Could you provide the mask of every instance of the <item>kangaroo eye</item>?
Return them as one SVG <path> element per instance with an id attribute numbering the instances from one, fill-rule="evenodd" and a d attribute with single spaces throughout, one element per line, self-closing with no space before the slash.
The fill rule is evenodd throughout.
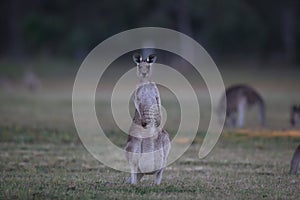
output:
<path id="1" fill-rule="evenodd" d="M 156 60 L 156 56 L 154 55 L 149 55 L 146 60 L 146 62 L 151 64 L 155 62 Z"/>

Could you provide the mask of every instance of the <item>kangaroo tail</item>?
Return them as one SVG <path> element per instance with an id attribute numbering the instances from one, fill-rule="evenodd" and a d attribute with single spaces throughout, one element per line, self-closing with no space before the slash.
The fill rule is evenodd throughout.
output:
<path id="1" fill-rule="evenodd" d="M 292 159 L 291 162 L 290 174 L 295 174 L 297 173 L 298 165 L 299 167 L 300 157 L 300 144 L 295 151 Z"/>

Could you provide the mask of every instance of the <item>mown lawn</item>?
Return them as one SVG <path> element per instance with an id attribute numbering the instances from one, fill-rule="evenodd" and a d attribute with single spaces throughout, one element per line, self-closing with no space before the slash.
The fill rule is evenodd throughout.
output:
<path id="1" fill-rule="evenodd" d="M 212 153 L 205 159 L 199 160 L 197 156 L 200 144 L 195 142 L 183 156 L 165 170 L 162 183 L 159 187 L 152 184 L 153 176 L 146 176 L 139 185 L 133 186 L 123 183 L 130 174 L 123 172 L 119 172 L 106 167 L 96 160 L 86 151 L 77 138 L 76 133 L 67 140 L 63 137 L 59 137 L 59 132 L 54 132 L 40 136 L 41 130 L 29 130 L 23 127 L 24 135 L 18 134 L 16 127 L 7 127 L 1 130 L 0 181 L 1 198 L 8 199 L 110 199 L 189 199 L 193 198 L 218 199 L 231 199 L 235 198 L 242 199 L 248 198 L 269 199 L 297 199 L 299 195 L 299 189 L 300 179 L 299 175 L 288 175 L 289 163 L 294 148 L 300 143 L 300 138 L 294 137 L 254 137 L 236 133 L 225 133 Z M 4 139 L 8 136 L 2 134 L 9 131 L 16 136 Z M 29 139 L 37 135 L 37 140 Z M 54 141 L 52 134 L 58 136 Z"/>
<path id="2" fill-rule="evenodd" d="M 0 91 L 0 199 L 298 199 L 300 188 L 300 175 L 289 175 L 290 160 L 295 149 L 300 142 L 300 132 L 296 129 L 292 131 L 289 125 L 289 113 L 290 105 L 294 103 L 300 103 L 300 70 L 293 68 L 289 70 L 280 67 L 275 70 L 263 69 L 259 72 L 254 69 L 242 70 L 230 69 L 223 68 L 222 73 L 226 85 L 243 82 L 254 86 L 262 93 L 267 105 L 267 125 L 264 130 L 256 127 L 255 111 L 251 110 L 244 130 L 225 130 L 213 151 L 203 160 L 198 159 L 198 153 L 210 115 L 206 113 L 209 98 L 201 95 L 200 107 L 204 118 L 200 123 L 200 129 L 193 144 L 181 158 L 167 167 L 163 176 L 162 184 L 158 186 L 152 184 L 153 176 L 146 176 L 139 185 L 133 186 L 124 183 L 130 174 L 111 169 L 105 166 L 89 154 L 80 141 L 73 123 L 71 98 L 72 86 L 74 79 L 74 72 L 69 76 L 56 77 L 57 73 L 52 72 L 52 76 L 42 75 L 43 88 L 35 93 L 31 93 L 18 86 L 11 91 Z M 106 125 L 107 136 L 116 144 L 122 147 L 127 142 L 109 118 L 101 122 Z M 107 105 L 109 94 L 105 91 L 99 91 L 96 101 L 97 112 L 104 116 L 110 111 Z M 166 125 L 172 137 L 175 133 L 173 129 L 178 119 L 170 114 L 171 120 Z M 170 98 L 164 98 L 165 107 L 169 109 L 175 109 L 177 104 Z M 198 92 L 203 92 L 203 87 L 199 86 Z"/>

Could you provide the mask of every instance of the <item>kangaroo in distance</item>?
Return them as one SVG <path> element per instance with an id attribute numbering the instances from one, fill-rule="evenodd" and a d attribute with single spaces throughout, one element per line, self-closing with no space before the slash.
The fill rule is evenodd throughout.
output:
<path id="1" fill-rule="evenodd" d="M 299 106 L 294 105 L 294 107 L 293 105 L 291 111 L 291 115 L 290 122 L 291 126 L 295 127 L 300 121 L 300 104 Z"/>
<path id="2" fill-rule="evenodd" d="M 23 84 L 30 92 L 34 92 L 41 88 L 41 82 L 37 75 L 36 75 L 31 67 L 27 66 L 25 69 L 23 76 Z"/>
<path id="3" fill-rule="evenodd" d="M 225 124 L 230 126 L 231 127 L 242 127 L 244 124 L 245 113 L 246 109 L 251 107 L 255 105 L 257 105 L 259 110 L 258 115 L 259 122 L 261 126 L 263 126 L 265 121 L 265 105 L 264 101 L 259 93 L 252 88 L 246 85 L 238 84 L 240 85 L 234 85 L 226 89 L 226 91 L 222 99 L 220 100 L 223 101 L 226 97 L 226 122 Z M 223 114 L 225 109 L 221 105 L 220 110 Z"/>
<path id="4" fill-rule="evenodd" d="M 299 166 L 300 158 L 300 144 L 296 149 L 293 155 L 291 162 L 290 174 L 296 174 Z M 300 106 L 294 105 L 291 109 L 291 115 L 290 122 L 292 127 L 296 127 L 300 120 Z"/>
<path id="5" fill-rule="evenodd" d="M 129 132 L 127 143 L 125 149 L 126 153 L 126 157 L 129 163 L 131 171 L 131 176 L 126 183 L 135 184 L 145 175 L 156 175 L 154 183 L 158 185 L 161 183 L 163 168 L 165 167 L 168 155 L 171 147 L 168 133 L 160 127 L 161 121 L 161 104 L 159 92 L 156 84 L 150 81 L 151 75 L 151 65 L 156 61 L 156 56 L 150 55 L 144 60 L 140 54 L 134 54 L 133 59 L 137 66 L 137 75 L 140 80 L 134 95 L 135 114 Z"/>

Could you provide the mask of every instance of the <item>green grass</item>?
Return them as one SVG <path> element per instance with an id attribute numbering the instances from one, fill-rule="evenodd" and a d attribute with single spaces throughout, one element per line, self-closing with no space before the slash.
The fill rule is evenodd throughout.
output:
<path id="1" fill-rule="evenodd" d="M 263 198 L 272 199 L 276 198 L 293 199 L 298 198 L 300 180 L 298 175 L 288 175 L 289 163 L 294 147 L 300 142 L 298 138 L 254 138 L 250 137 L 241 139 L 238 135 L 233 133 L 228 136 L 222 138 L 211 154 L 205 160 L 198 160 L 197 155 L 199 144 L 195 143 L 190 148 L 180 159 L 165 169 L 162 183 L 159 187 L 152 184 L 153 177 L 148 175 L 139 185 L 131 186 L 123 183 L 130 174 L 109 169 L 96 160 L 84 149 L 80 143 L 67 142 L 59 139 L 52 143 L 52 138 L 47 135 L 43 135 L 33 143 L 29 140 L 24 140 L 20 143 L 19 134 L 14 135 L 15 139 L 9 142 L 2 142 L 0 149 L 1 154 L 0 175 L 0 190 L 3 198 L 8 199 L 16 198 L 21 199 L 30 199 L 34 198 L 41 199 L 113 199 L 172 199 L 176 198 L 180 199 L 201 198 L 210 199 L 221 198 L 225 199 L 240 198 Z M 23 129 L 25 135 L 32 130 Z M 12 127 L 11 131 L 16 130 Z"/>
<path id="2" fill-rule="evenodd" d="M 205 133 L 205 129 L 209 116 L 207 106 L 209 98 L 201 96 L 202 118 L 200 124 L 200 129 L 193 144 L 181 158 L 165 169 L 161 186 L 152 185 L 154 176 L 146 176 L 139 185 L 133 186 L 124 183 L 130 174 L 108 168 L 91 156 L 81 143 L 73 123 L 71 97 L 73 77 L 75 73 L 69 68 L 63 70 L 61 77 L 55 78 L 59 71 L 54 71 L 47 77 L 48 68 L 40 68 L 43 86 L 41 90 L 33 94 L 18 86 L 9 92 L 0 90 L 0 199 L 299 199 L 300 175 L 288 175 L 289 165 L 293 152 L 300 141 L 300 137 L 268 137 L 257 135 L 245 134 L 232 130 L 224 132 L 213 151 L 203 160 L 198 159 L 198 152 Z M 287 70 L 281 68 L 271 71 L 264 69 L 257 71 L 250 69 L 237 71 L 230 68 L 222 70 L 226 85 L 243 82 L 253 85 L 261 92 L 267 102 L 267 131 L 279 131 L 288 129 L 289 105 L 295 102 L 300 102 L 300 70 L 295 68 Z M 109 118 L 103 118 L 103 122 L 106 126 L 107 136 L 117 145 L 123 147 L 127 139 Z M 96 102 L 96 109 L 102 116 L 106 116 L 109 112 L 108 104 L 109 94 L 105 91 L 98 91 Z M 247 120 L 246 128 L 250 129 L 256 125 L 255 112 L 251 110 Z M 176 116 L 172 116 L 167 128 L 172 136 L 175 134 Z M 165 101 L 167 109 L 177 109 L 175 102 L 166 95 Z M 198 90 L 202 92 L 201 85 Z M 70 70 L 70 76 L 66 75 Z M 260 131 L 255 128 L 255 132 Z"/>

